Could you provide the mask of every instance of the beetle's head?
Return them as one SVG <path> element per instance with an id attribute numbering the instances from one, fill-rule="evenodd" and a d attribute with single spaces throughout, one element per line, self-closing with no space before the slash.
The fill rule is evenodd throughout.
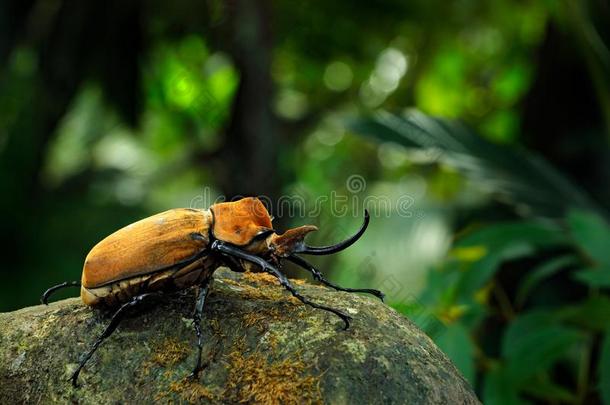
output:
<path id="1" fill-rule="evenodd" d="M 249 197 L 233 202 L 215 204 L 210 208 L 214 218 L 212 233 L 216 239 L 233 244 L 251 253 L 262 256 L 273 256 L 279 259 L 288 257 L 297 253 L 317 255 L 331 254 L 342 250 L 350 246 L 364 233 L 369 221 L 369 215 L 365 210 L 365 222 L 359 231 L 353 236 L 338 244 L 324 247 L 312 247 L 305 244 L 304 238 L 309 233 L 318 229 L 314 225 L 307 225 L 287 230 L 280 234 L 276 233 L 272 226 L 272 219 L 264 205 L 258 198 Z"/>
<path id="2" fill-rule="evenodd" d="M 291 229 L 290 229 L 281 234 L 277 234 L 275 233 L 269 236 L 267 240 L 267 245 L 272 254 L 280 258 L 288 257 L 290 255 L 297 252 L 305 246 L 304 239 L 307 234 L 318 229 L 316 226 L 310 225 L 306 225 Z"/>

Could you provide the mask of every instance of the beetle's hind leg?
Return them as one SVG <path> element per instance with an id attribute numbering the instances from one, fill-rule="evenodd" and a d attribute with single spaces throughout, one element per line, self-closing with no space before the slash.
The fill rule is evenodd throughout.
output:
<path id="1" fill-rule="evenodd" d="M 219 241 L 214 241 L 210 249 L 223 253 L 222 254 L 234 256 L 255 264 L 261 267 L 263 271 L 271 274 L 277 278 L 282 286 L 288 290 L 293 296 L 305 304 L 313 307 L 333 313 L 339 317 L 344 321 L 344 330 L 349 329 L 351 317 L 343 312 L 339 310 L 319 304 L 313 302 L 300 294 L 290 282 L 287 277 L 274 266 L 258 256 L 251 254 L 233 246 L 227 245 Z"/>
<path id="2" fill-rule="evenodd" d="M 51 295 L 56 291 L 67 287 L 79 287 L 81 286 L 80 282 L 76 281 L 71 281 L 69 282 L 65 282 L 51 287 L 45 291 L 42 295 L 40 299 L 40 302 L 45 305 L 48 305 L 48 300 Z"/>
<path id="3" fill-rule="evenodd" d="M 290 255 L 287 259 L 292 262 L 303 268 L 311 273 L 315 279 L 325 285 L 334 289 L 338 291 L 351 292 L 356 292 L 367 293 L 375 296 L 379 298 L 383 301 L 385 295 L 381 291 L 373 289 L 365 289 L 347 288 L 339 286 L 325 279 L 322 273 L 318 270 L 312 265 L 308 262 L 300 257 L 295 255 Z"/>
<path id="4" fill-rule="evenodd" d="M 196 379 L 203 367 L 202 367 L 201 363 L 203 343 L 202 338 L 201 323 L 203 310 L 207 296 L 209 291 L 209 287 L 213 278 L 210 276 L 203 281 L 199 288 L 193 318 L 193 324 L 197 338 L 197 349 L 198 349 L 196 365 L 193 371 L 189 377 Z"/>
<path id="5" fill-rule="evenodd" d="M 105 339 L 109 337 L 115 330 L 129 309 L 139 304 L 147 297 L 160 294 L 158 293 L 146 293 L 134 297 L 128 302 L 122 305 L 114 314 L 110 322 L 102 334 L 100 335 L 91 348 L 80 361 L 79 365 L 70 378 L 74 387 L 77 387 L 77 379 L 80 372 L 87 362 Z"/>

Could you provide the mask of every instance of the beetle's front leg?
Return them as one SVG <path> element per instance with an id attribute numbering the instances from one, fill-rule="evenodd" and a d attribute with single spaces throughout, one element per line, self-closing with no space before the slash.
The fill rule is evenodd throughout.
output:
<path id="1" fill-rule="evenodd" d="M 344 330 L 348 329 L 352 318 L 348 315 L 341 311 L 324 305 L 318 304 L 301 295 L 294 287 L 283 273 L 280 272 L 277 268 L 260 257 L 257 256 L 244 251 L 236 247 L 228 245 L 220 241 L 213 241 L 211 248 L 213 251 L 217 251 L 223 254 L 232 255 L 236 257 L 250 262 L 260 267 L 263 271 L 271 274 L 277 278 L 282 286 L 288 290 L 293 296 L 305 304 L 313 307 L 333 313 L 342 319 L 344 323 Z"/>
<path id="2" fill-rule="evenodd" d="M 210 276 L 203 281 L 199 288 L 193 318 L 193 324 L 197 338 L 197 347 L 198 351 L 196 364 L 193 371 L 189 377 L 195 379 L 197 378 L 202 368 L 201 363 L 203 342 L 202 339 L 201 322 L 203 310 L 208 293 L 210 284 L 213 278 Z"/>
<path id="3" fill-rule="evenodd" d="M 374 295 L 379 298 L 383 301 L 385 295 L 379 290 L 363 288 L 361 289 L 352 288 L 348 288 L 342 287 L 331 282 L 324 278 L 323 274 L 312 265 L 301 257 L 295 255 L 291 255 L 286 258 L 292 262 L 303 268 L 311 273 L 315 279 L 325 285 L 334 289 L 338 291 L 353 292 L 359 292 L 366 293 Z"/>

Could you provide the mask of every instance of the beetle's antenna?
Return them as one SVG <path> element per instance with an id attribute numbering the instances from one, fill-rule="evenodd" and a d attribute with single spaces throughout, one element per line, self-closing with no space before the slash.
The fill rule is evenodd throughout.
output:
<path id="1" fill-rule="evenodd" d="M 369 223 L 370 217 L 368 212 L 365 208 L 364 222 L 358 232 L 349 238 L 335 245 L 326 246 L 322 247 L 315 247 L 309 246 L 304 243 L 297 246 L 293 252 L 297 253 L 315 255 L 326 255 L 335 253 L 343 250 L 347 248 L 357 241 L 361 237 L 365 231 Z"/>
<path id="2" fill-rule="evenodd" d="M 349 329 L 351 317 L 343 312 L 339 310 L 310 301 L 307 297 L 302 296 L 295 288 L 285 275 L 274 266 L 266 261 L 262 258 L 244 251 L 234 246 L 229 245 L 216 239 L 211 246 L 211 250 L 219 252 L 225 255 L 236 257 L 250 262 L 259 266 L 264 271 L 278 278 L 281 285 L 289 291 L 292 295 L 303 303 L 307 305 L 333 313 L 341 318 L 345 322 L 344 330 Z"/>
<path id="3" fill-rule="evenodd" d="M 48 305 L 48 300 L 51 295 L 56 291 L 67 287 L 79 287 L 81 286 L 80 282 L 74 281 L 70 281 L 72 282 L 65 282 L 54 286 L 46 290 L 42 295 L 40 299 L 40 302 L 45 305 Z"/>
<path id="4" fill-rule="evenodd" d="M 318 270 L 311 264 L 302 258 L 295 255 L 289 255 L 286 259 L 294 263 L 308 271 L 313 275 L 314 279 L 325 285 L 334 289 L 338 291 L 343 291 L 353 293 L 358 293 L 358 292 L 371 294 L 379 298 L 383 301 L 385 296 L 383 292 L 374 289 L 370 289 L 362 288 L 364 289 L 347 288 L 339 286 L 325 279 L 322 273 Z"/>

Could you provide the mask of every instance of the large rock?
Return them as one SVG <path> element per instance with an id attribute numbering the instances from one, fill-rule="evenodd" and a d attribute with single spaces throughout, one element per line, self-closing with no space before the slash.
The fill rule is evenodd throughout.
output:
<path id="1" fill-rule="evenodd" d="M 195 361 L 195 337 L 191 324 L 191 315 L 194 303 L 193 291 L 163 298 L 155 305 L 149 305 L 126 319 L 91 359 L 79 378 L 80 388 L 75 388 L 67 381 L 81 354 L 86 351 L 108 322 L 109 314 L 83 306 L 79 299 L 70 299 L 44 306 L 38 306 L 0 315 L 0 404 L 28 403 L 69 402 L 84 404 L 174 402 L 231 403 L 312 403 L 353 404 L 359 403 L 476 404 L 478 400 L 469 386 L 453 365 L 431 340 L 408 320 L 373 297 L 338 292 L 295 280 L 303 294 L 318 302 L 345 310 L 354 317 L 350 330 L 342 331 L 342 320 L 333 315 L 301 304 L 284 291 L 271 276 L 264 274 L 237 275 L 220 269 L 216 274 L 204 315 L 204 360 L 208 364 L 197 383 L 186 379 Z"/>

